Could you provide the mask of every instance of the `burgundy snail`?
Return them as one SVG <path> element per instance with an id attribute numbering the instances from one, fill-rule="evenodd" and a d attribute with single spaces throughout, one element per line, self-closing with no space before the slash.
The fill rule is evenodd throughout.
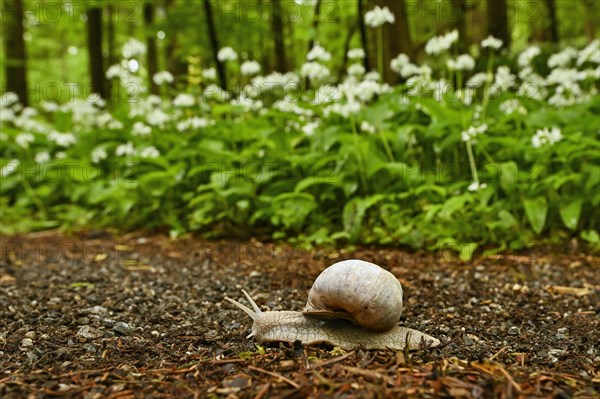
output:
<path id="1" fill-rule="evenodd" d="M 356 347 L 371 349 L 413 350 L 423 347 L 434 347 L 440 345 L 439 340 L 422 332 L 398 325 L 402 312 L 402 286 L 393 274 L 374 264 L 365 261 L 353 259 L 335 263 L 323 271 L 316 279 L 310 291 L 307 303 L 302 312 L 292 311 L 262 311 L 246 291 L 241 290 L 251 304 L 252 309 L 228 297 L 224 298 L 242 310 L 253 319 L 251 333 L 247 338 L 254 337 L 259 343 L 280 341 L 292 343 L 298 341 L 305 345 L 323 343 L 350 350 Z"/>

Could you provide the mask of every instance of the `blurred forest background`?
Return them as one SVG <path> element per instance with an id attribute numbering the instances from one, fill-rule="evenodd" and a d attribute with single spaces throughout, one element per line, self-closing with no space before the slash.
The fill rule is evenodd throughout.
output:
<path id="1" fill-rule="evenodd" d="M 357 46 L 367 50 L 368 56 L 364 61 L 367 70 L 371 70 L 376 62 L 376 31 L 365 27 L 363 15 L 376 5 L 387 6 L 396 16 L 396 23 L 384 25 L 384 80 L 393 84 L 399 77 L 391 71 L 389 61 L 401 53 L 418 60 L 424 55 L 424 46 L 430 37 L 455 29 L 459 32 L 461 50 L 467 50 L 490 34 L 504 41 L 504 46 L 518 52 L 532 42 L 546 43 L 553 50 L 560 43 L 578 46 L 595 38 L 598 30 L 600 2 L 596 0 L 261 0 L 123 0 L 119 1 L 17 0 L 2 0 L 2 59 L 0 63 L 2 90 L 16 92 L 24 104 L 48 100 L 63 102 L 73 93 L 74 82 L 78 84 L 76 92 L 83 98 L 94 92 L 110 99 L 110 85 L 104 74 L 109 66 L 118 63 L 120 47 L 132 36 L 147 43 L 146 64 L 150 91 L 157 94 L 158 88 L 151 78 L 156 71 L 167 70 L 177 76 L 173 86 L 181 91 L 191 82 L 187 78 L 191 68 L 217 67 L 221 88 L 238 84 L 235 76 L 225 79 L 226 70 L 216 55 L 219 48 L 233 46 L 242 58 L 260 61 L 264 72 L 297 70 L 305 61 L 306 55 L 315 42 L 320 42 L 332 55 L 332 69 L 341 78 L 348 63 L 347 51 Z"/>

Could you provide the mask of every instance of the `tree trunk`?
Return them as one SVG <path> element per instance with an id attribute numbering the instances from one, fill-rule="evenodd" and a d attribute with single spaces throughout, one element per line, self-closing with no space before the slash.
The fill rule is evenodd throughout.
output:
<path id="1" fill-rule="evenodd" d="M 273 14 L 271 19 L 272 25 L 272 32 L 274 41 L 275 53 L 275 64 L 278 71 L 283 73 L 287 71 L 286 54 L 285 50 L 284 35 L 283 29 L 284 29 L 282 14 L 281 0 L 273 0 L 272 5 Z"/>
<path id="2" fill-rule="evenodd" d="M 209 0 L 204 0 L 204 10 L 206 15 L 209 39 L 212 49 L 213 54 L 213 58 L 217 68 L 217 72 L 219 77 L 220 85 L 221 89 L 227 90 L 227 86 L 225 65 L 218 59 L 218 53 L 220 49 L 214 21 L 214 17 L 211 4 Z"/>
<path id="3" fill-rule="evenodd" d="M 399 78 L 397 74 L 392 70 L 390 64 L 392 59 L 401 53 L 406 54 L 409 58 L 413 58 L 413 49 L 408 17 L 406 10 L 405 0 L 378 0 L 376 3 L 382 7 L 388 7 L 395 17 L 395 24 L 386 23 L 383 27 L 383 75 L 382 79 L 387 83 L 392 84 L 396 83 Z M 379 34 L 376 28 L 373 32 L 375 35 Z"/>
<path id="4" fill-rule="evenodd" d="M 591 41 L 595 39 L 597 34 L 598 27 L 597 23 L 597 19 L 596 17 L 600 11 L 596 0 L 584 0 L 586 10 L 592 10 L 587 15 L 583 34 Z"/>
<path id="5" fill-rule="evenodd" d="M 371 69 L 369 57 L 370 51 L 369 47 L 366 26 L 364 20 L 364 13 L 365 15 L 364 6 L 364 0 L 358 0 L 357 6 L 358 24 L 360 32 L 362 49 L 363 48 L 366 55 L 364 59 L 364 66 L 366 71 L 370 71 Z"/>
<path id="6" fill-rule="evenodd" d="M 470 43 L 469 38 L 467 33 L 466 18 L 467 9 L 466 0 L 452 0 L 451 3 L 453 9 L 454 27 L 458 31 L 460 39 L 458 43 L 460 47 L 460 51 L 463 52 L 467 50 Z"/>
<path id="7" fill-rule="evenodd" d="M 150 93 L 155 94 L 159 94 L 159 88 L 154 82 L 153 77 L 158 71 L 157 50 L 156 41 L 154 35 L 154 5 L 151 3 L 146 3 L 143 10 L 145 26 L 146 30 L 148 75 L 149 81 Z"/>
<path id="8" fill-rule="evenodd" d="M 107 37 L 107 49 L 108 47 L 107 65 L 110 66 L 115 65 L 117 62 L 115 51 L 115 32 L 114 17 L 115 19 L 114 6 L 112 5 L 107 5 L 107 13 L 108 15 L 106 27 Z M 106 89 L 106 93 L 108 101 L 111 102 L 113 101 L 112 94 L 112 81 L 107 81 Z"/>
<path id="9" fill-rule="evenodd" d="M 549 25 L 547 28 L 551 42 L 555 44 L 559 44 L 559 38 L 558 21 L 556 13 L 556 7 L 555 0 L 544 0 L 547 8 L 549 20 Z"/>
<path id="10" fill-rule="evenodd" d="M 310 39 L 309 42 L 308 51 L 309 51 L 313 48 L 317 38 L 318 38 L 318 33 L 320 18 L 321 0 L 317 0 L 314 6 L 315 7 L 314 14 L 314 18 L 312 22 L 312 31 L 313 35 Z"/>
<path id="11" fill-rule="evenodd" d="M 176 87 L 177 78 L 187 73 L 188 66 L 186 62 L 179 57 L 178 50 L 177 31 L 174 29 L 168 29 L 166 36 L 165 55 L 167 70 L 173 74 L 175 78 L 175 82 L 171 86 Z M 174 4 L 174 0 L 165 0 L 164 5 L 168 20 L 171 13 L 171 8 Z M 173 23 L 170 21 L 169 26 Z"/>
<path id="12" fill-rule="evenodd" d="M 86 11 L 87 17 L 88 49 L 89 61 L 89 67 L 92 89 L 93 92 L 99 94 L 102 98 L 106 98 L 102 49 L 102 8 L 91 7 Z"/>
<path id="13" fill-rule="evenodd" d="M 6 90 L 15 93 L 19 98 L 20 103 L 26 106 L 29 104 L 27 86 L 26 49 L 23 37 L 24 33 L 24 28 L 23 24 L 24 18 L 23 5 L 21 0 L 16 0 L 9 3 L 5 3 L 4 12 L 4 18 L 5 26 L 3 30 L 5 59 L 6 85 Z"/>
<path id="14" fill-rule="evenodd" d="M 510 48 L 511 41 L 511 37 L 508 25 L 507 0 L 488 0 L 487 8 L 488 28 L 488 34 L 502 40 L 505 48 Z"/>
<path id="15" fill-rule="evenodd" d="M 345 40 L 344 39 L 343 56 L 342 62 L 339 70 L 337 79 L 339 83 L 346 71 L 347 66 L 348 62 L 348 53 L 350 49 L 351 40 L 355 33 L 358 27 L 358 23 L 352 23 L 347 32 Z"/>

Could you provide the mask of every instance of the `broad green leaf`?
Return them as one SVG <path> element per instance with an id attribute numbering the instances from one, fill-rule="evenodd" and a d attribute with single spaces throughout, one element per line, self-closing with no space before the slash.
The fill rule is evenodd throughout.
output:
<path id="1" fill-rule="evenodd" d="M 365 198 L 355 198 L 348 202 L 344 208 L 343 215 L 344 230 L 350 234 L 350 240 L 353 242 L 357 240 L 362 229 L 364 217 L 368 209 L 386 197 L 380 194 Z"/>
<path id="2" fill-rule="evenodd" d="M 576 199 L 565 205 L 561 206 L 559 210 L 561 218 L 566 227 L 574 231 L 577 227 L 581 213 L 582 205 L 582 199 Z"/>
<path id="3" fill-rule="evenodd" d="M 525 199 L 523 203 L 528 220 L 532 228 L 536 234 L 540 234 L 544 227 L 546 220 L 548 208 L 547 202 L 545 197 L 539 196 L 532 199 Z"/>
<path id="4" fill-rule="evenodd" d="M 474 253 L 478 246 L 478 244 L 473 242 L 474 243 L 462 243 L 460 246 L 460 259 L 463 261 L 467 261 L 471 260 Z"/>

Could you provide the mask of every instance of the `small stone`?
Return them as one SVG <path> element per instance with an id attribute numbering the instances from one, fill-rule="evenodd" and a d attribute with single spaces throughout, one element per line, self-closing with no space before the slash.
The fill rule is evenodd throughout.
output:
<path id="1" fill-rule="evenodd" d="M 509 328 L 508 334 L 513 336 L 520 335 L 520 331 L 519 327 L 513 326 Z"/>
<path id="2" fill-rule="evenodd" d="M 127 323 L 123 322 L 117 322 L 113 327 L 113 331 L 122 335 L 131 335 L 133 332 L 133 330 Z"/>
<path id="3" fill-rule="evenodd" d="M 33 346 L 33 340 L 28 338 L 24 338 L 21 343 L 21 348 L 25 348 Z"/>
<path id="4" fill-rule="evenodd" d="M 91 307 L 85 310 L 91 314 L 100 315 L 108 313 L 108 309 L 102 306 L 97 306 L 99 305 Z"/>
<path id="5" fill-rule="evenodd" d="M 155 336 L 156 337 L 157 337 L 161 334 L 156 330 L 152 330 L 154 331 L 151 331 L 151 335 Z"/>
<path id="6" fill-rule="evenodd" d="M 563 328 L 559 328 L 557 331 L 557 333 L 562 334 L 567 334 L 568 332 L 568 328 L 564 327 Z"/>
<path id="7" fill-rule="evenodd" d="M 25 338 L 27 338 L 33 340 L 36 338 L 36 333 L 34 331 L 30 331 L 25 334 Z"/>
<path id="8" fill-rule="evenodd" d="M 89 339 L 95 339 L 101 337 L 104 333 L 90 326 L 85 325 L 81 327 L 80 328 L 77 334 L 78 335 L 84 338 Z"/>
<path id="9" fill-rule="evenodd" d="M 96 347 L 88 343 L 83 346 L 83 347 L 86 352 L 95 354 L 97 351 Z"/>
<path id="10" fill-rule="evenodd" d="M 489 313 L 491 310 L 489 306 L 485 305 L 480 307 L 480 310 L 485 313 Z"/>

